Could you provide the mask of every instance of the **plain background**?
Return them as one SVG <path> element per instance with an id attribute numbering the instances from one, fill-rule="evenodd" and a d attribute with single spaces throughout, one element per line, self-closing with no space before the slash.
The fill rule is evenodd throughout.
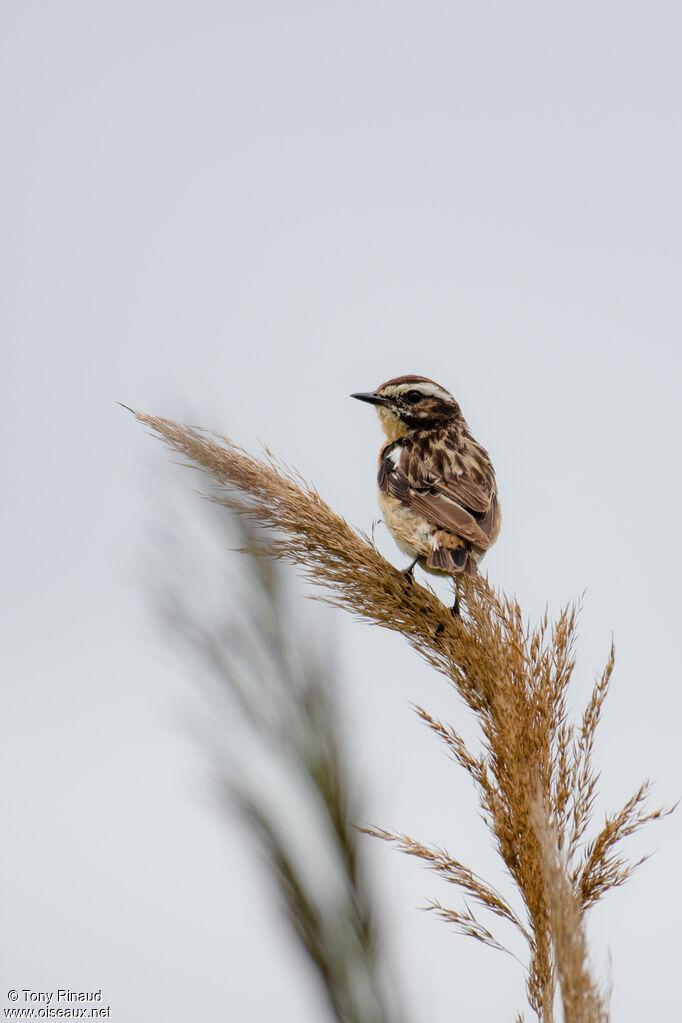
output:
<path id="1" fill-rule="evenodd" d="M 215 803 L 207 760 L 188 723 L 205 713 L 204 698 L 156 634 L 145 584 L 146 535 L 164 499 L 155 468 L 170 458 L 115 402 L 221 429 L 254 451 L 260 438 L 303 472 L 339 512 L 366 530 L 377 516 L 373 479 L 380 432 L 373 412 L 347 396 L 410 371 L 436 378 L 456 395 L 475 435 L 493 454 L 505 513 L 501 539 L 484 563 L 491 581 L 517 595 L 532 618 L 585 593 L 573 709 L 579 710 L 615 636 L 618 663 L 596 753 L 602 776 L 597 821 L 651 777 L 657 803 L 680 796 L 680 266 L 682 253 L 681 8 L 675 2 L 478 3 L 126 2 L 7 0 L 1 15 L 3 439 L 3 776 L 2 989 L 100 988 L 117 1021 L 209 1019 L 312 1021 L 326 1018 L 323 995 L 283 924 L 252 845 Z M 400 639 L 329 612 L 323 617 L 338 649 L 349 750 L 370 820 L 439 843 L 504 886 L 468 786 L 409 709 L 412 700 L 466 728 L 464 709 Z M 410 1020 L 511 1019 L 525 1002 L 519 964 L 456 935 L 419 908 L 430 895 L 457 901 L 417 864 L 368 839 L 366 849 L 389 935 L 387 952 Z M 631 842 L 631 854 L 656 853 L 633 880 L 591 913 L 589 932 L 596 972 L 611 987 L 614 1020 L 670 1019 L 679 1003 L 681 818 L 680 813 Z M 379 527 L 381 549 L 403 564 Z"/>

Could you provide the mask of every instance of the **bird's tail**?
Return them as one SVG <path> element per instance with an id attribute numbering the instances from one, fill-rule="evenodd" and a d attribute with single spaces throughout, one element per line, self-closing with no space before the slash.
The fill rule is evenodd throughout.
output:
<path id="1" fill-rule="evenodd" d="M 443 546 L 435 546 L 431 551 L 426 561 L 427 567 L 454 575 L 463 573 L 474 577 L 477 573 L 477 566 L 470 550 L 465 546 L 455 549 Z"/>

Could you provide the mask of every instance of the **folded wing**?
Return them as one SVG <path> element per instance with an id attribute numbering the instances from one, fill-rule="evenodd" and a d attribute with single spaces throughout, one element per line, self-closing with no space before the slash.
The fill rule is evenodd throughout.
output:
<path id="1" fill-rule="evenodd" d="M 435 550 L 429 561 L 435 567 L 453 571 L 475 571 L 473 560 L 458 553 L 458 548 L 469 548 L 478 555 L 485 553 L 498 536 L 499 520 L 495 479 L 488 463 L 474 466 L 469 474 L 465 465 L 457 472 L 435 474 L 434 467 L 422 458 L 410 457 L 411 452 L 404 449 L 400 452 L 391 445 L 380 464 L 379 487 L 447 534 L 436 537 L 441 554 Z M 440 560 L 449 564 L 441 566 Z"/>

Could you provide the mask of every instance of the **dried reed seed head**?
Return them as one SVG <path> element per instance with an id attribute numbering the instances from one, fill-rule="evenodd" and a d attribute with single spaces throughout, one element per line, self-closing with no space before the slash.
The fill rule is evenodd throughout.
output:
<path id="1" fill-rule="evenodd" d="M 268 547 L 273 555 L 299 564 L 311 580 L 327 589 L 326 600 L 374 623 L 401 633 L 429 664 L 445 675 L 479 719 L 483 741 L 482 755 L 473 756 L 457 732 L 421 714 L 476 782 L 485 820 L 495 838 L 497 848 L 524 901 L 529 923 L 522 926 L 529 945 L 528 995 L 531 1005 L 545 1023 L 551 1020 L 559 929 L 581 925 L 584 911 L 610 889 L 624 882 L 635 867 L 614 851 L 622 839 L 671 810 L 643 810 L 648 790 L 645 785 L 605 825 L 583 852 L 580 847 L 591 818 L 597 777 L 593 764 L 594 736 L 613 670 L 613 652 L 578 727 L 567 720 L 566 695 L 575 664 L 576 607 L 566 608 L 552 627 L 547 614 L 534 630 L 524 623 L 519 603 L 497 592 L 481 577 L 462 580 L 462 618 L 457 621 L 428 588 L 412 583 L 380 555 L 370 541 L 329 508 L 312 487 L 267 452 L 265 459 L 256 459 L 228 439 L 136 412 L 137 418 L 226 488 L 214 499 L 274 531 Z M 464 893 L 497 916 L 514 919 L 508 905 L 485 882 L 446 853 L 379 829 L 372 832 L 422 859 Z M 541 831 L 533 825 L 533 803 L 539 796 L 556 828 L 555 844 L 570 861 L 574 904 L 559 918 Z M 497 940 L 471 913 L 439 909 L 463 931 L 494 946 Z M 426 388 L 427 380 L 390 380 L 383 388 Z M 579 1017 L 566 1015 L 567 1023 L 582 1023 Z M 429 397 L 447 401 L 435 392 Z"/>

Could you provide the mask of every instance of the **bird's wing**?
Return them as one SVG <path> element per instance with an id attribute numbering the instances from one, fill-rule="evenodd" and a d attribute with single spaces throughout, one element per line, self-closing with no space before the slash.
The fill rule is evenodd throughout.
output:
<path id="1" fill-rule="evenodd" d="M 491 542 L 490 535 L 483 530 L 474 516 L 460 503 L 434 488 L 424 489 L 415 489 L 399 469 L 387 475 L 386 484 L 388 494 L 399 500 L 435 526 L 452 532 L 462 539 L 468 541 L 481 552 L 487 550 Z"/>
<path id="2" fill-rule="evenodd" d="M 437 527 L 451 531 L 483 553 L 491 546 L 497 519 L 497 503 L 495 483 L 492 474 L 480 483 L 471 478 L 465 471 L 450 475 L 436 475 L 431 467 L 421 459 L 399 458 L 389 453 L 382 462 L 380 470 L 380 482 L 391 496 L 397 498 Z"/>

